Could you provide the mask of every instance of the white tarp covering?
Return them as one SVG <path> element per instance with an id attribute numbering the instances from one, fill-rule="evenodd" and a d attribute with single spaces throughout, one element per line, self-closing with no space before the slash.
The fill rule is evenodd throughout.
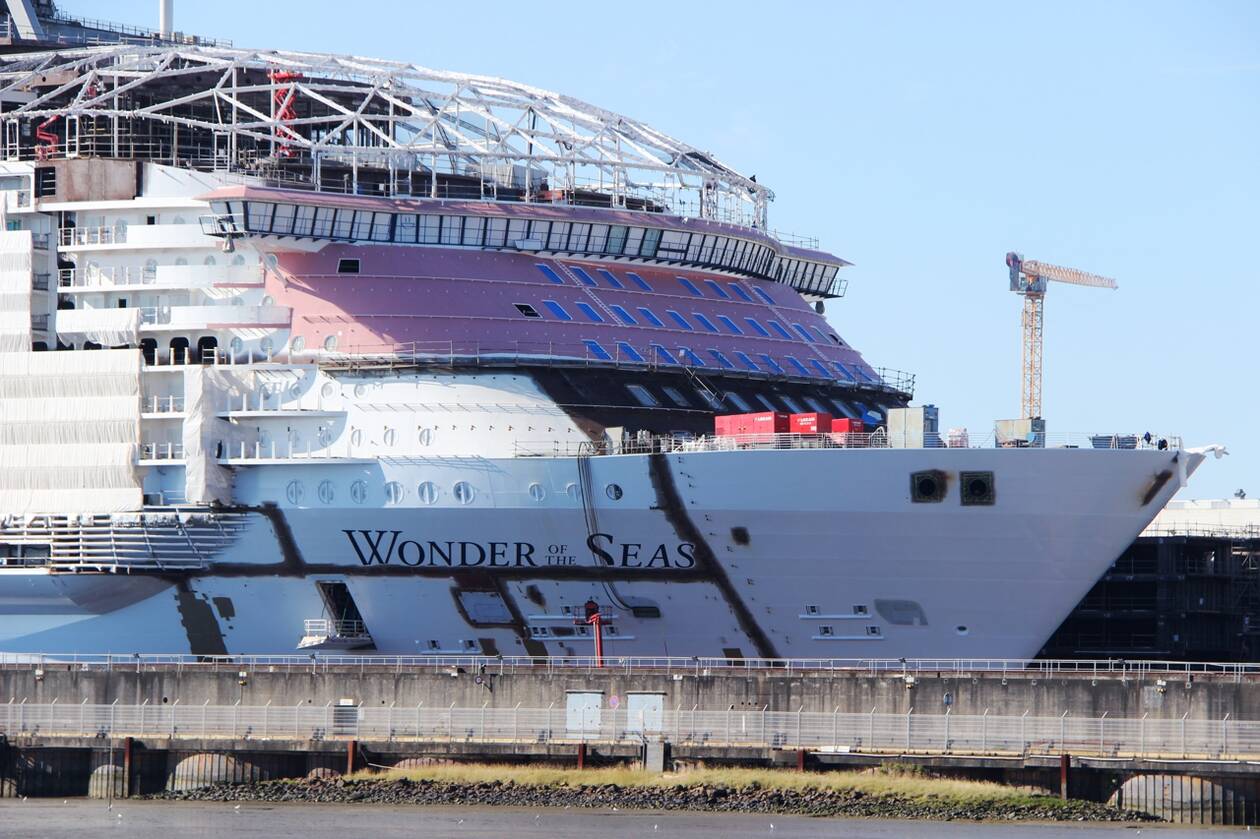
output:
<path id="1" fill-rule="evenodd" d="M 31 231 L 0 231 L 0 352 L 18 352 L 31 350 L 32 236 Z"/>
<path id="2" fill-rule="evenodd" d="M 231 483 L 227 470 L 219 464 L 217 448 L 226 435 L 225 422 L 216 416 L 216 406 L 224 401 L 226 385 L 221 374 L 212 367 L 190 366 L 184 372 L 185 418 L 183 428 L 183 444 L 185 456 L 185 500 L 189 503 L 205 504 L 214 502 L 227 503 L 231 502 Z"/>
<path id="3" fill-rule="evenodd" d="M 59 339 L 68 345 L 89 341 L 105 347 L 127 344 L 137 344 L 139 339 L 140 308 L 101 308 L 88 309 L 59 310 L 56 314 L 56 328 Z"/>
<path id="4" fill-rule="evenodd" d="M 140 425 L 140 353 L 136 350 L 0 353 L 0 515 L 44 513 L 101 513 L 141 509 L 142 490 L 136 466 Z"/>

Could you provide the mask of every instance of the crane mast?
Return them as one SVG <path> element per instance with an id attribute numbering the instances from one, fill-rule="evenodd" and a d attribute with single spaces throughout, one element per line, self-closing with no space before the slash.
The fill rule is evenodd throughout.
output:
<path id="1" fill-rule="evenodd" d="M 1113 279 L 1071 268 L 1025 259 L 1019 253 L 1007 252 L 1006 261 L 1009 271 L 1011 290 L 1023 296 L 1022 333 L 1021 415 L 1025 420 L 1042 420 L 1042 392 L 1044 317 L 1045 294 L 1050 281 L 1088 287 L 1117 289 L 1119 285 Z"/>

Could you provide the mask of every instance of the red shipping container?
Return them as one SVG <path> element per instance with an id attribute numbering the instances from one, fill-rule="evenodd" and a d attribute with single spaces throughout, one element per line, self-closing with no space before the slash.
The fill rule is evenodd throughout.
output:
<path id="1" fill-rule="evenodd" d="M 831 415 L 827 413 L 800 413 L 790 415 L 790 429 L 793 434 L 809 434 L 830 433 L 833 428 L 833 420 Z"/>
<path id="2" fill-rule="evenodd" d="M 747 426 L 747 430 L 742 429 L 737 433 L 769 434 L 788 433 L 790 426 L 790 414 L 775 412 L 762 412 L 742 415 L 740 417 Z"/>
<path id="3" fill-rule="evenodd" d="M 831 432 L 852 433 L 864 433 L 864 426 L 863 421 L 845 418 L 832 419 L 831 428 Z"/>

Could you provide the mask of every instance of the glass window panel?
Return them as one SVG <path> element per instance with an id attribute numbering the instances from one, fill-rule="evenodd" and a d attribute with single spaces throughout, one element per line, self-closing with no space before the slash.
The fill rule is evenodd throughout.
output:
<path id="1" fill-rule="evenodd" d="M 703 367 L 706 366 L 703 360 L 690 349 L 686 347 L 679 347 L 679 355 L 687 362 L 693 366 Z"/>
<path id="2" fill-rule="evenodd" d="M 756 320 L 750 317 L 745 317 L 744 319 L 747 324 L 752 328 L 754 332 L 762 337 L 771 337 L 770 333 Z"/>
<path id="3" fill-rule="evenodd" d="M 548 249 L 558 251 L 566 250 L 568 243 L 568 237 L 571 225 L 569 222 L 557 222 L 552 225 L 547 243 Z"/>
<path id="4" fill-rule="evenodd" d="M 271 215 L 275 204 L 267 202 L 250 201 L 246 203 L 247 211 L 247 226 L 250 231 L 268 232 L 269 228 Z"/>
<path id="5" fill-rule="evenodd" d="M 678 282 L 694 296 L 703 297 L 703 293 L 693 282 L 686 278 L 682 277 L 677 277 Z"/>
<path id="6" fill-rule="evenodd" d="M 775 305 L 775 302 L 771 296 L 758 286 L 752 286 L 753 292 L 768 305 Z"/>
<path id="7" fill-rule="evenodd" d="M 587 338 L 583 343 L 591 355 L 598 359 L 605 360 L 611 360 L 612 357 L 609 354 L 598 342 Z"/>
<path id="8" fill-rule="evenodd" d="M 675 310 L 667 310 L 667 314 L 679 327 L 688 331 L 694 331 L 694 327 L 685 319 L 685 317 Z"/>
<path id="9" fill-rule="evenodd" d="M 572 317 L 557 301 L 551 300 L 544 300 L 543 303 L 558 319 L 565 321 L 573 321 Z"/>
<path id="10" fill-rule="evenodd" d="M 585 252 L 587 249 L 587 242 L 591 225 L 588 223 L 573 223 L 570 234 L 568 249 L 574 252 Z"/>
<path id="11" fill-rule="evenodd" d="M 722 353 L 716 350 L 709 350 L 710 355 L 717 360 L 721 367 L 728 369 L 735 369 L 735 365 Z"/>
<path id="12" fill-rule="evenodd" d="M 619 305 L 613 304 L 608 307 L 621 322 L 626 325 L 637 325 L 637 321 L 633 317 L 626 309 Z"/>
<path id="13" fill-rule="evenodd" d="M 717 318 L 733 334 L 742 335 L 744 331 L 731 319 L 724 315 L 718 315 Z"/>
<path id="14" fill-rule="evenodd" d="M 624 285 L 617 276 L 607 269 L 598 269 L 599 272 L 610 286 L 614 288 L 620 289 L 624 288 Z"/>
<path id="15" fill-rule="evenodd" d="M 824 366 L 822 362 L 816 359 L 810 359 L 810 366 L 814 368 L 823 378 L 831 379 L 835 376 Z"/>
<path id="16" fill-rule="evenodd" d="M 653 228 L 648 228 L 645 233 L 640 250 L 640 255 L 646 257 L 655 257 L 658 252 L 658 247 L 662 233 L 661 229 Z"/>
<path id="17" fill-rule="evenodd" d="M 621 358 L 637 362 L 641 362 L 645 361 L 644 357 L 627 342 L 623 341 L 617 341 L 616 345 Z"/>
<path id="18" fill-rule="evenodd" d="M 434 244 L 438 242 L 440 237 L 441 217 L 433 214 L 420 215 L 420 242 L 427 244 Z"/>
<path id="19" fill-rule="evenodd" d="M 854 377 L 847 366 L 841 362 L 833 360 L 832 365 L 840 374 L 842 378 L 848 381 L 853 381 Z"/>
<path id="20" fill-rule="evenodd" d="M 371 229 L 373 214 L 371 211 L 361 211 L 356 211 L 352 236 L 355 240 L 369 240 L 371 236 Z"/>
<path id="21" fill-rule="evenodd" d="M 294 205 L 284 204 L 278 204 L 276 208 L 272 221 L 271 229 L 273 233 L 283 234 L 287 234 L 291 232 L 296 209 Z"/>
<path id="22" fill-rule="evenodd" d="M 306 205 L 301 205 L 297 207 L 293 229 L 294 235 L 304 236 L 310 235 L 315 213 L 315 207 Z"/>
<path id="23" fill-rule="evenodd" d="M 578 302 L 574 305 L 591 321 L 597 323 L 605 323 L 606 319 L 596 310 L 591 306 L 584 302 Z"/>
<path id="24" fill-rule="evenodd" d="M 487 247 L 504 247 L 507 242 L 508 220 L 499 218 L 487 219 L 487 227 L 485 243 Z"/>
<path id="25" fill-rule="evenodd" d="M 626 272 L 626 276 L 637 286 L 642 290 L 651 292 L 653 289 L 640 275 L 634 272 Z"/>
<path id="26" fill-rule="evenodd" d="M 713 258 L 714 246 L 718 238 L 710 234 L 703 237 L 698 257 L 698 261 L 702 263 L 711 263 Z"/>
<path id="27" fill-rule="evenodd" d="M 564 279 L 553 269 L 548 264 L 539 263 L 535 265 L 552 283 L 559 284 L 564 284 Z"/>
<path id="28" fill-rule="evenodd" d="M 793 323 L 792 326 L 796 331 L 806 342 L 810 342 L 813 340 L 808 331 L 799 323 Z"/>
<path id="29" fill-rule="evenodd" d="M 631 256 L 636 256 L 640 254 L 640 248 L 643 240 L 644 228 L 636 227 L 628 229 L 624 253 Z"/>
<path id="30" fill-rule="evenodd" d="M 567 265 L 568 269 L 586 286 L 597 286 L 596 282 L 584 268 L 574 265 Z"/>
<path id="31" fill-rule="evenodd" d="M 693 317 L 708 331 L 716 334 L 719 330 L 703 313 L 693 312 Z"/>
<path id="32" fill-rule="evenodd" d="M 416 242 L 417 232 L 417 227 L 416 216 L 412 214 L 402 214 L 397 217 L 395 232 L 395 241 L 403 243 L 412 243 Z"/>
<path id="33" fill-rule="evenodd" d="M 354 213 L 352 210 L 344 209 L 338 209 L 333 227 L 333 238 L 349 239 L 351 235 Z"/>
<path id="34" fill-rule="evenodd" d="M 451 216 L 441 216 L 441 243 L 447 245 L 457 245 L 461 244 L 462 234 L 462 230 L 464 219 L 462 216 Z"/>
<path id="35" fill-rule="evenodd" d="M 608 225 L 595 224 L 591 226 L 587 250 L 592 253 L 599 253 L 603 252 L 606 246 L 608 238 Z"/>
<path id="36" fill-rule="evenodd" d="M 694 262 L 698 260 L 702 243 L 705 237 L 698 234 L 690 234 L 686 256 L 686 260 L 690 262 Z"/>
<path id="37" fill-rule="evenodd" d="M 509 221 L 508 232 L 506 238 L 506 243 L 511 246 L 515 246 L 515 243 L 528 238 L 528 221 L 524 219 L 513 219 Z"/>
<path id="38" fill-rule="evenodd" d="M 786 360 L 792 369 L 804 376 L 810 376 L 809 372 L 799 360 L 792 356 L 786 356 Z"/>
<path id="39" fill-rule="evenodd" d="M 663 360 L 671 364 L 678 364 L 676 357 L 665 347 L 660 344 L 652 343 L 651 347 L 655 354 L 657 360 Z"/>
<path id="40" fill-rule="evenodd" d="M 782 374 L 786 372 L 769 354 L 760 354 L 760 358 L 764 361 L 767 367 L 777 373 Z"/>
<path id="41" fill-rule="evenodd" d="M 639 307 L 638 310 L 642 317 L 650 324 L 657 327 L 664 327 L 663 323 L 651 310 L 646 307 Z"/>
<path id="42" fill-rule="evenodd" d="M 628 235 L 628 228 L 624 226 L 614 226 L 609 229 L 607 245 L 604 252 L 611 254 L 622 254 L 625 250 L 626 243 Z"/>
<path id="43" fill-rule="evenodd" d="M 746 368 L 752 371 L 759 372 L 761 368 L 744 352 L 736 350 L 735 355 Z"/>
<path id="44" fill-rule="evenodd" d="M 751 303 L 755 302 L 752 298 L 743 288 L 739 283 L 731 282 L 730 287 L 741 300 Z"/>
<path id="45" fill-rule="evenodd" d="M 463 235 L 463 244 L 466 246 L 482 246 L 485 228 L 485 221 L 484 217 L 476 216 L 470 216 L 465 219 Z"/>
<path id="46" fill-rule="evenodd" d="M 318 237 L 329 237 L 332 233 L 335 209 L 327 207 L 320 207 L 316 209 L 316 213 L 311 235 Z"/>
<path id="47" fill-rule="evenodd" d="M 387 213 L 379 212 L 374 214 L 371 232 L 371 239 L 374 241 L 390 241 L 391 216 L 393 214 Z"/>

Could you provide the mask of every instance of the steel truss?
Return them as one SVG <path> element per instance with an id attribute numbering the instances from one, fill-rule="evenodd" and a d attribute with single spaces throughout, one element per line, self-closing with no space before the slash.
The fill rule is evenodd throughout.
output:
<path id="1" fill-rule="evenodd" d="M 3 158 L 13 160 L 92 156 L 149 159 L 197 168 L 233 171 L 309 188 L 372 194 L 560 202 L 664 212 L 765 228 L 772 191 L 722 164 L 713 156 L 674 139 L 642 123 L 564 95 L 497 78 L 438 71 L 411 64 L 347 56 L 180 45 L 121 45 L 0 57 L 0 115 L 4 119 Z"/>

